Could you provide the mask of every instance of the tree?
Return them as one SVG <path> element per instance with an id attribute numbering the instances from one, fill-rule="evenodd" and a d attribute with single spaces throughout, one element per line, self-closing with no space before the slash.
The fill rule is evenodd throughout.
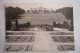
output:
<path id="1" fill-rule="evenodd" d="M 24 13 L 25 11 L 22 9 L 18 7 L 6 7 L 5 10 L 6 23 L 6 30 L 10 30 L 11 28 L 11 21 L 15 19 L 18 20 L 16 19 L 21 19 L 19 18 L 18 18 L 20 14 Z"/>
<path id="2" fill-rule="evenodd" d="M 56 27 L 61 28 L 62 28 L 62 24 L 61 23 L 57 23 L 56 26 Z"/>
<path id="3" fill-rule="evenodd" d="M 64 7 L 59 9 L 58 10 L 57 8 L 56 13 L 62 13 L 65 17 L 66 19 L 71 20 L 71 27 L 73 28 L 69 29 L 73 31 L 74 26 L 73 25 L 73 7 Z"/>
<path id="4" fill-rule="evenodd" d="M 31 10 L 27 10 L 28 14 L 30 11 Z"/>
<path id="5" fill-rule="evenodd" d="M 67 21 L 64 21 L 63 24 L 63 28 L 64 28 L 68 29 L 69 27 L 69 25 Z"/>
<path id="6" fill-rule="evenodd" d="M 15 23 L 16 27 L 16 30 L 18 30 L 18 21 L 17 19 Z"/>
<path id="7" fill-rule="evenodd" d="M 10 30 L 11 28 L 11 21 L 7 20 L 6 21 L 6 30 Z"/>
<path id="8" fill-rule="evenodd" d="M 31 25 L 30 21 L 28 21 L 27 26 L 27 27 L 31 27 Z"/>
<path id="9" fill-rule="evenodd" d="M 53 27 L 56 27 L 56 22 L 54 20 L 53 25 Z"/>

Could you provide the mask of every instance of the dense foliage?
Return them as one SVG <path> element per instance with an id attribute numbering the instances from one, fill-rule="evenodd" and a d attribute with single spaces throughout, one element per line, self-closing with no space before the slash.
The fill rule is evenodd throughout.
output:
<path id="1" fill-rule="evenodd" d="M 22 9 L 18 7 L 6 7 L 5 10 L 6 23 L 6 30 L 10 30 L 11 28 L 11 21 L 15 19 L 18 20 L 16 19 L 21 19 L 19 18 L 18 18 L 20 14 L 24 13 L 25 11 Z M 17 23 L 15 24 L 18 24 L 18 21 L 16 21 Z"/>
<path id="2" fill-rule="evenodd" d="M 73 31 L 73 8 L 71 7 L 65 7 L 63 8 L 58 9 L 57 8 L 56 13 L 62 13 L 65 17 L 66 19 L 71 20 L 70 26 L 70 30 Z"/>
<path id="3" fill-rule="evenodd" d="M 67 21 L 65 21 L 61 24 L 62 23 L 56 23 L 56 21 L 53 22 L 53 27 L 64 28 L 68 29 L 69 27 L 69 25 Z"/>

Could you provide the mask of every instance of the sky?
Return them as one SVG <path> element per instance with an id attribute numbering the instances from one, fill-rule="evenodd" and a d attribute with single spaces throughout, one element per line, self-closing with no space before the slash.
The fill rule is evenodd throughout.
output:
<path id="1" fill-rule="evenodd" d="M 55 11 L 57 9 L 65 7 L 72 7 L 72 4 L 70 3 L 9 3 L 4 5 L 7 7 L 9 6 L 18 7 L 19 7 L 25 10 L 26 11 L 31 8 L 35 8 L 42 7 L 47 8 L 51 8 Z"/>

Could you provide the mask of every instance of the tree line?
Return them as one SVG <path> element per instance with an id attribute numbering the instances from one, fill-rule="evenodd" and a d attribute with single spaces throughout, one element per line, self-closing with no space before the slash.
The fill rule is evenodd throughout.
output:
<path id="1" fill-rule="evenodd" d="M 60 23 L 55 22 L 57 21 L 53 21 L 53 27 L 58 28 L 63 28 L 68 29 L 69 27 L 69 25 L 67 21 L 64 21 L 62 24 Z"/>
<path id="2" fill-rule="evenodd" d="M 11 28 L 11 21 L 13 21 L 14 19 L 16 23 L 17 21 L 17 26 L 18 24 L 18 23 L 17 19 L 21 19 L 22 18 L 18 18 L 20 14 L 24 13 L 25 11 L 22 9 L 18 7 L 13 7 L 9 6 L 11 7 L 5 7 L 5 11 L 6 23 L 6 30 L 10 30 Z M 16 20 L 15 20 L 15 19 L 16 19 Z"/>
<path id="3" fill-rule="evenodd" d="M 62 13 L 65 17 L 66 19 L 71 20 L 70 25 L 70 31 L 73 31 L 74 30 L 73 21 L 73 7 L 65 7 L 58 9 L 54 12 L 57 13 Z"/>
<path id="4" fill-rule="evenodd" d="M 30 27 L 31 27 L 31 24 L 29 20 L 27 23 L 19 24 L 19 28 Z"/>

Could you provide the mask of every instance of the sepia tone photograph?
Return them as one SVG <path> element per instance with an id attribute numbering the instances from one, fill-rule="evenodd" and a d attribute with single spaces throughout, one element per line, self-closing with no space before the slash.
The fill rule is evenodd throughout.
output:
<path id="1" fill-rule="evenodd" d="M 5 4 L 5 33 L 6 31 L 5 40 L 5 49 L 3 49 L 7 52 L 29 52 L 27 51 L 33 52 L 31 51 L 36 52 L 46 52 L 50 51 L 48 52 L 57 51 L 73 51 L 75 50 L 74 37 L 74 26 L 73 22 L 74 24 L 73 19 L 73 7 L 71 3 L 9 3 Z"/>

